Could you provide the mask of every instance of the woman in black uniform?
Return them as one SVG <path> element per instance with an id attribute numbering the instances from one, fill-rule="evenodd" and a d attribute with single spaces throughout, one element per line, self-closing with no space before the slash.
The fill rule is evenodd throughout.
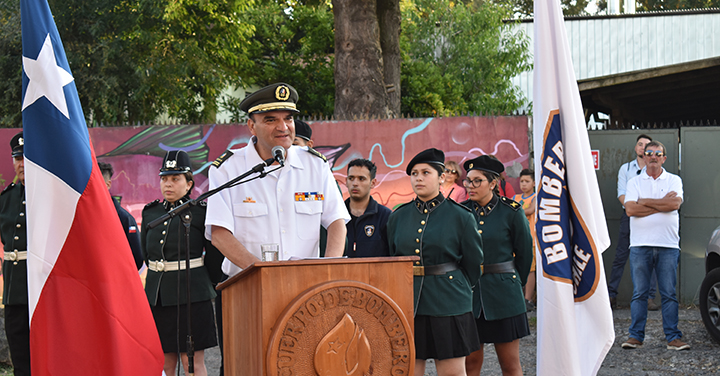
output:
<path id="1" fill-rule="evenodd" d="M 420 153 L 409 162 L 406 171 L 410 178 L 413 190 L 417 196 L 414 200 L 401 206 L 390 215 L 387 226 L 390 254 L 394 256 L 420 256 L 414 267 L 415 344 L 416 348 L 415 375 L 424 376 L 426 359 L 434 359 L 439 376 L 458 375 L 465 376 L 465 356 L 480 348 L 472 314 L 472 282 L 480 278 L 480 266 L 483 260 L 482 242 L 474 219 L 468 209 L 452 200 L 447 199 L 438 191 L 444 168 L 444 153 L 436 149 L 429 149 Z"/>
<path id="2" fill-rule="evenodd" d="M 503 163 L 488 156 L 481 156 L 463 163 L 468 176 L 464 182 L 469 195 L 469 200 L 462 203 L 474 213 L 483 241 L 485 259 L 479 289 L 475 289 L 473 304 L 479 338 L 482 344 L 493 343 L 504 375 L 522 375 L 522 369 L 519 358 L 519 339 L 529 334 L 523 288 L 528 276 L 532 260 L 532 240 L 528 223 L 520 204 L 508 198 L 499 196 L 497 187 L 500 175 L 504 170 Z M 479 376 L 482 367 L 484 354 L 482 347 L 466 358 L 467 376 Z"/>
<path id="3" fill-rule="evenodd" d="M 160 173 L 161 179 L 160 183 L 164 201 L 156 200 L 145 206 L 142 215 L 142 224 L 141 241 L 148 269 L 145 289 L 160 337 L 165 357 L 164 370 L 166 375 L 175 375 L 179 352 L 186 375 L 188 363 L 186 346 L 187 332 L 187 305 L 184 227 L 180 215 L 170 219 L 149 230 L 148 224 L 174 208 L 189 200 L 189 194 L 194 184 L 189 155 L 183 151 L 170 151 L 166 154 Z M 190 207 L 192 218 L 190 234 L 190 289 L 192 334 L 194 341 L 194 367 L 195 375 L 206 376 L 207 372 L 204 362 L 204 349 L 216 346 L 217 342 L 213 310 L 211 301 L 216 295 L 207 269 L 204 263 L 203 251 L 218 252 L 204 237 L 204 226 L 206 211 L 205 202 Z"/>

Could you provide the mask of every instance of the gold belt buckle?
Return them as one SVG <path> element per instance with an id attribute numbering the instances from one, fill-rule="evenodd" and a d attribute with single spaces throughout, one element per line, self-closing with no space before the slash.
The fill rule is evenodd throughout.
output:
<path id="1" fill-rule="evenodd" d="M 413 266 L 413 275 L 416 276 L 423 276 L 425 275 L 424 270 L 424 266 Z"/>
<path id="2" fill-rule="evenodd" d="M 17 260 L 19 256 L 17 251 L 12 251 L 14 252 L 9 252 L 8 256 L 8 260 L 11 261 L 15 261 Z"/>

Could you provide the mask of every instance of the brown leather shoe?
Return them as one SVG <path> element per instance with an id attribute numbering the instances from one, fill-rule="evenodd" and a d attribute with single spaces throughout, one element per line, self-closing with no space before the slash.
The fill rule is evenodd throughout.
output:
<path id="1" fill-rule="evenodd" d="M 677 351 L 690 349 L 690 346 L 686 343 L 683 342 L 679 339 L 674 339 L 674 340 L 668 343 L 667 345 L 667 349 L 670 350 L 675 350 Z"/>
<path id="2" fill-rule="evenodd" d="M 654 301 L 653 299 L 648 299 L 648 311 L 658 311 L 660 308 Z"/>
<path id="3" fill-rule="evenodd" d="M 642 342 L 635 338 L 630 337 L 628 340 L 623 343 L 622 343 L 621 347 L 624 349 L 635 349 L 639 347 L 643 344 Z"/>

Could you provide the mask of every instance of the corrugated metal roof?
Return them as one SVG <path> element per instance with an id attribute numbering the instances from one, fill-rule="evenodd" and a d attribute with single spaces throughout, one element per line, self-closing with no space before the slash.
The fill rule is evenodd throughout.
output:
<path id="1" fill-rule="evenodd" d="M 576 78 L 582 80 L 703 59 L 720 56 L 720 9 L 636 13 L 632 15 L 597 16 L 591 17 L 566 17 L 565 22 Z M 526 72 L 512 79 L 513 84 L 517 85 L 532 103 L 533 78 L 532 72 Z M 531 19 L 518 21 L 516 28 L 523 31 L 530 39 L 532 47 L 533 31 L 533 24 Z"/>

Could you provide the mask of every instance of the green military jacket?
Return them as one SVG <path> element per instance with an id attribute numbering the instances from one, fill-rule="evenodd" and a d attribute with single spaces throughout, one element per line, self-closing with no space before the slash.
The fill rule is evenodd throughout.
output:
<path id="1" fill-rule="evenodd" d="M 151 261 L 162 261 L 166 263 L 177 263 L 177 259 L 184 264 L 185 247 L 184 234 L 185 229 L 179 216 L 167 220 L 153 229 L 149 229 L 148 225 L 154 220 L 162 216 L 172 209 L 173 205 L 165 201 L 156 200 L 144 207 L 142 214 L 142 220 L 141 243 L 146 262 Z M 186 284 L 186 271 L 156 271 L 148 270 L 145 289 L 149 301 L 152 306 L 158 305 L 158 297 L 162 306 L 168 306 L 187 303 L 185 288 Z M 220 252 L 204 237 L 206 209 L 205 201 L 191 208 L 192 218 L 190 236 L 190 259 L 202 257 L 204 252 L 216 254 Z M 207 263 L 207 257 L 205 266 L 190 269 L 191 288 L 190 293 L 191 302 L 198 302 L 213 299 L 216 295 L 210 275 L 209 270 L 215 268 Z M 178 205 L 188 200 L 187 196 L 175 203 Z M 179 274 L 180 294 L 178 298 L 178 273 Z M 180 257 L 178 252 L 180 247 Z"/>
<path id="2" fill-rule="evenodd" d="M 27 251 L 26 206 L 24 185 L 11 183 L 0 195 L 0 238 L 4 246 L 4 252 Z M 28 304 L 27 273 L 27 265 L 26 260 L 14 260 L 4 259 L 2 270 L 4 279 L 4 285 L 2 303 L 6 305 L 13 305 Z"/>
<path id="3" fill-rule="evenodd" d="M 458 263 L 460 268 L 442 275 L 414 276 L 414 300 L 415 314 L 434 316 L 451 316 L 464 314 L 472 311 L 472 281 L 477 281 L 480 276 L 480 266 L 483 261 L 482 239 L 477 231 L 477 225 L 468 209 L 441 195 L 425 203 L 417 199 L 398 208 L 388 219 L 387 228 L 390 256 L 419 256 L 421 260 L 416 262 L 415 266 L 427 266 L 453 262 Z"/>
<path id="4" fill-rule="evenodd" d="M 487 320 L 497 320 L 515 316 L 526 312 L 526 306 L 524 296 L 523 287 L 526 283 L 532 262 L 532 239 L 527 219 L 520 205 L 511 199 L 494 195 L 490 202 L 484 207 L 473 201 L 468 200 L 462 203 L 471 209 L 478 223 L 478 231 L 482 234 L 485 256 L 484 265 L 513 261 L 516 269 L 513 273 L 492 274 L 484 273 L 480 280 L 480 289 L 474 289 L 473 312 L 478 318 L 482 309 Z"/>

